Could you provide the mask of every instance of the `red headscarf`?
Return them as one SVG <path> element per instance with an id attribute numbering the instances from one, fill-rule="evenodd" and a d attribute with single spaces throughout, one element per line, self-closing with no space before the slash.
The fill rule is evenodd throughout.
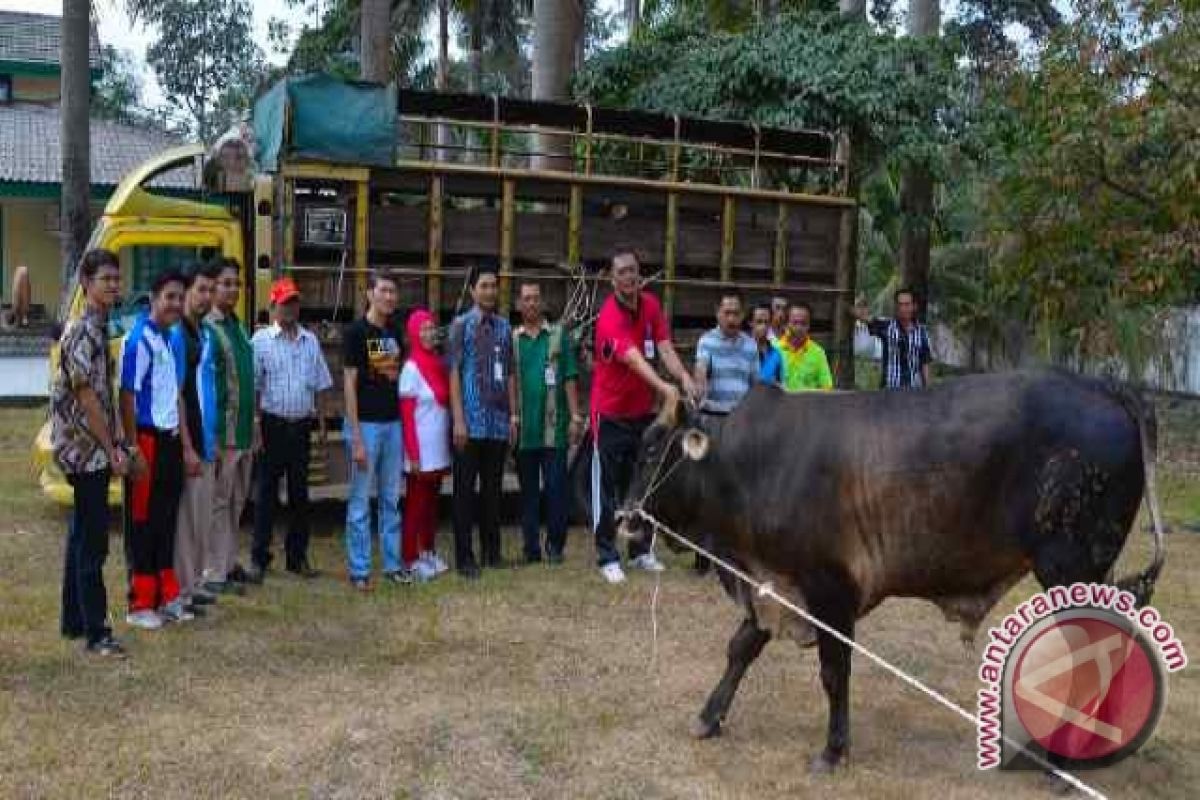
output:
<path id="1" fill-rule="evenodd" d="M 449 373 L 440 356 L 433 350 L 425 346 L 421 340 L 420 330 L 425 321 L 434 321 L 434 317 L 428 310 L 418 308 L 412 311 L 408 317 L 406 325 L 410 346 L 410 357 L 415 363 L 426 382 L 430 387 L 440 405 L 447 406 L 449 399 Z"/>

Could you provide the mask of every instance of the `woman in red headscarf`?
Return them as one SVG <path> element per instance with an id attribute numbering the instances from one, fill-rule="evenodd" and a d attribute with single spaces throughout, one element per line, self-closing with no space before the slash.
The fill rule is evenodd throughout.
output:
<path id="1" fill-rule="evenodd" d="M 406 566 L 418 580 L 429 580 L 447 570 L 447 564 L 434 552 L 437 526 L 437 509 L 441 483 L 451 464 L 449 396 L 449 372 L 436 350 L 437 328 L 433 315 L 424 309 L 416 309 L 407 318 L 407 334 L 410 345 L 410 355 L 402 370 L 399 381 L 399 396 L 405 452 L 406 492 L 402 556 Z"/>

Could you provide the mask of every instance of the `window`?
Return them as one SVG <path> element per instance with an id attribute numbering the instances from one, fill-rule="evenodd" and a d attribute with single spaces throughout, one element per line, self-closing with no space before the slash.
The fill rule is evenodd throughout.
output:
<path id="1" fill-rule="evenodd" d="M 123 301 L 110 320 L 110 332 L 117 336 L 129 328 L 138 315 L 148 308 L 150 288 L 158 275 L 172 269 L 178 270 L 192 263 L 207 261 L 217 253 L 215 248 L 203 247 L 158 245 L 133 245 L 120 248 L 119 254 L 122 270 Z"/>
<path id="2" fill-rule="evenodd" d="M 0 104 L 7 104 L 11 103 L 13 99 L 12 92 L 12 75 L 0 74 Z"/>

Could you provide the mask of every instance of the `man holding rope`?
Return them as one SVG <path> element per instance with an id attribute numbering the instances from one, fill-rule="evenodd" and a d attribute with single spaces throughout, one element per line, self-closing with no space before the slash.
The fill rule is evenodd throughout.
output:
<path id="1" fill-rule="evenodd" d="M 599 570 L 608 584 L 620 584 L 625 578 L 615 543 L 614 511 L 627 492 L 643 433 L 653 421 L 656 399 L 671 406 L 679 400 L 679 390 L 659 376 L 654 366 L 659 357 L 669 374 L 679 382 L 689 399 L 696 399 L 696 385 L 673 347 L 666 318 L 656 297 L 642 288 L 639 258 L 633 250 L 622 247 L 611 258 L 612 295 L 604 302 L 597 321 L 591 404 L 594 444 L 591 477 L 593 526 Z M 647 545 L 631 542 L 628 550 L 631 566 L 654 573 L 665 569 Z"/>

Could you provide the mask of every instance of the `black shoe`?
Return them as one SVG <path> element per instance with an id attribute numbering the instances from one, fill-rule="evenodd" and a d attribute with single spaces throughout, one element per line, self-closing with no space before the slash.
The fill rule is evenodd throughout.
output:
<path id="1" fill-rule="evenodd" d="M 546 557 L 547 563 L 551 565 L 559 565 L 563 563 L 564 557 L 562 553 L 548 552 Z"/>
<path id="2" fill-rule="evenodd" d="M 319 577 L 322 574 L 321 571 L 311 566 L 306 560 L 297 564 L 287 566 L 287 572 L 305 579 L 311 579 Z"/>
<path id="3" fill-rule="evenodd" d="M 248 572 L 239 564 L 234 566 L 227 576 L 227 581 L 242 584 L 247 583 Z"/>
<path id="4" fill-rule="evenodd" d="M 362 577 L 364 578 L 350 578 L 351 587 L 360 592 L 366 593 L 371 591 L 371 586 L 368 578 Z"/>
<path id="5" fill-rule="evenodd" d="M 128 654 L 122 644 L 110 635 L 108 635 L 99 640 L 88 644 L 85 649 L 88 654 L 105 658 L 122 659 L 126 658 Z"/>
<path id="6" fill-rule="evenodd" d="M 478 580 L 481 576 L 481 570 L 477 565 L 471 564 L 456 569 L 457 574 L 462 578 L 469 581 Z"/>
<path id="7" fill-rule="evenodd" d="M 266 568 L 254 566 L 244 573 L 244 582 L 248 585 L 254 585 L 259 586 L 263 584 L 265 578 Z"/>
<path id="8" fill-rule="evenodd" d="M 217 598 L 215 594 L 209 592 L 205 589 L 195 589 L 192 593 L 192 603 L 197 606 L 208 606 L 217 604 Z"/>
<path id="9" fill-rule="evenodd" d="M 194 597 L 191 601 L 184 604 L 184 609 L 192 614 L 197 619 L 203 618 L 207 615 L 207 611 L 195 602 Z"/>
<path id="10" fill-rule="evenodd" d="M 245 596 L 245 588 L 243 584 L 230 581 L 208 581 L 203 584 L 203 588 L 206 593 L 216 596 L 223 595 L 232 595 Z"/>
<path id="11" fill-rule="evenodd" d="M 539 553 L 534 554 L 525 554 L 525 564 L 530 565 L 535 564 L 542 563 L 543 559 L 542 555 Z"/>

